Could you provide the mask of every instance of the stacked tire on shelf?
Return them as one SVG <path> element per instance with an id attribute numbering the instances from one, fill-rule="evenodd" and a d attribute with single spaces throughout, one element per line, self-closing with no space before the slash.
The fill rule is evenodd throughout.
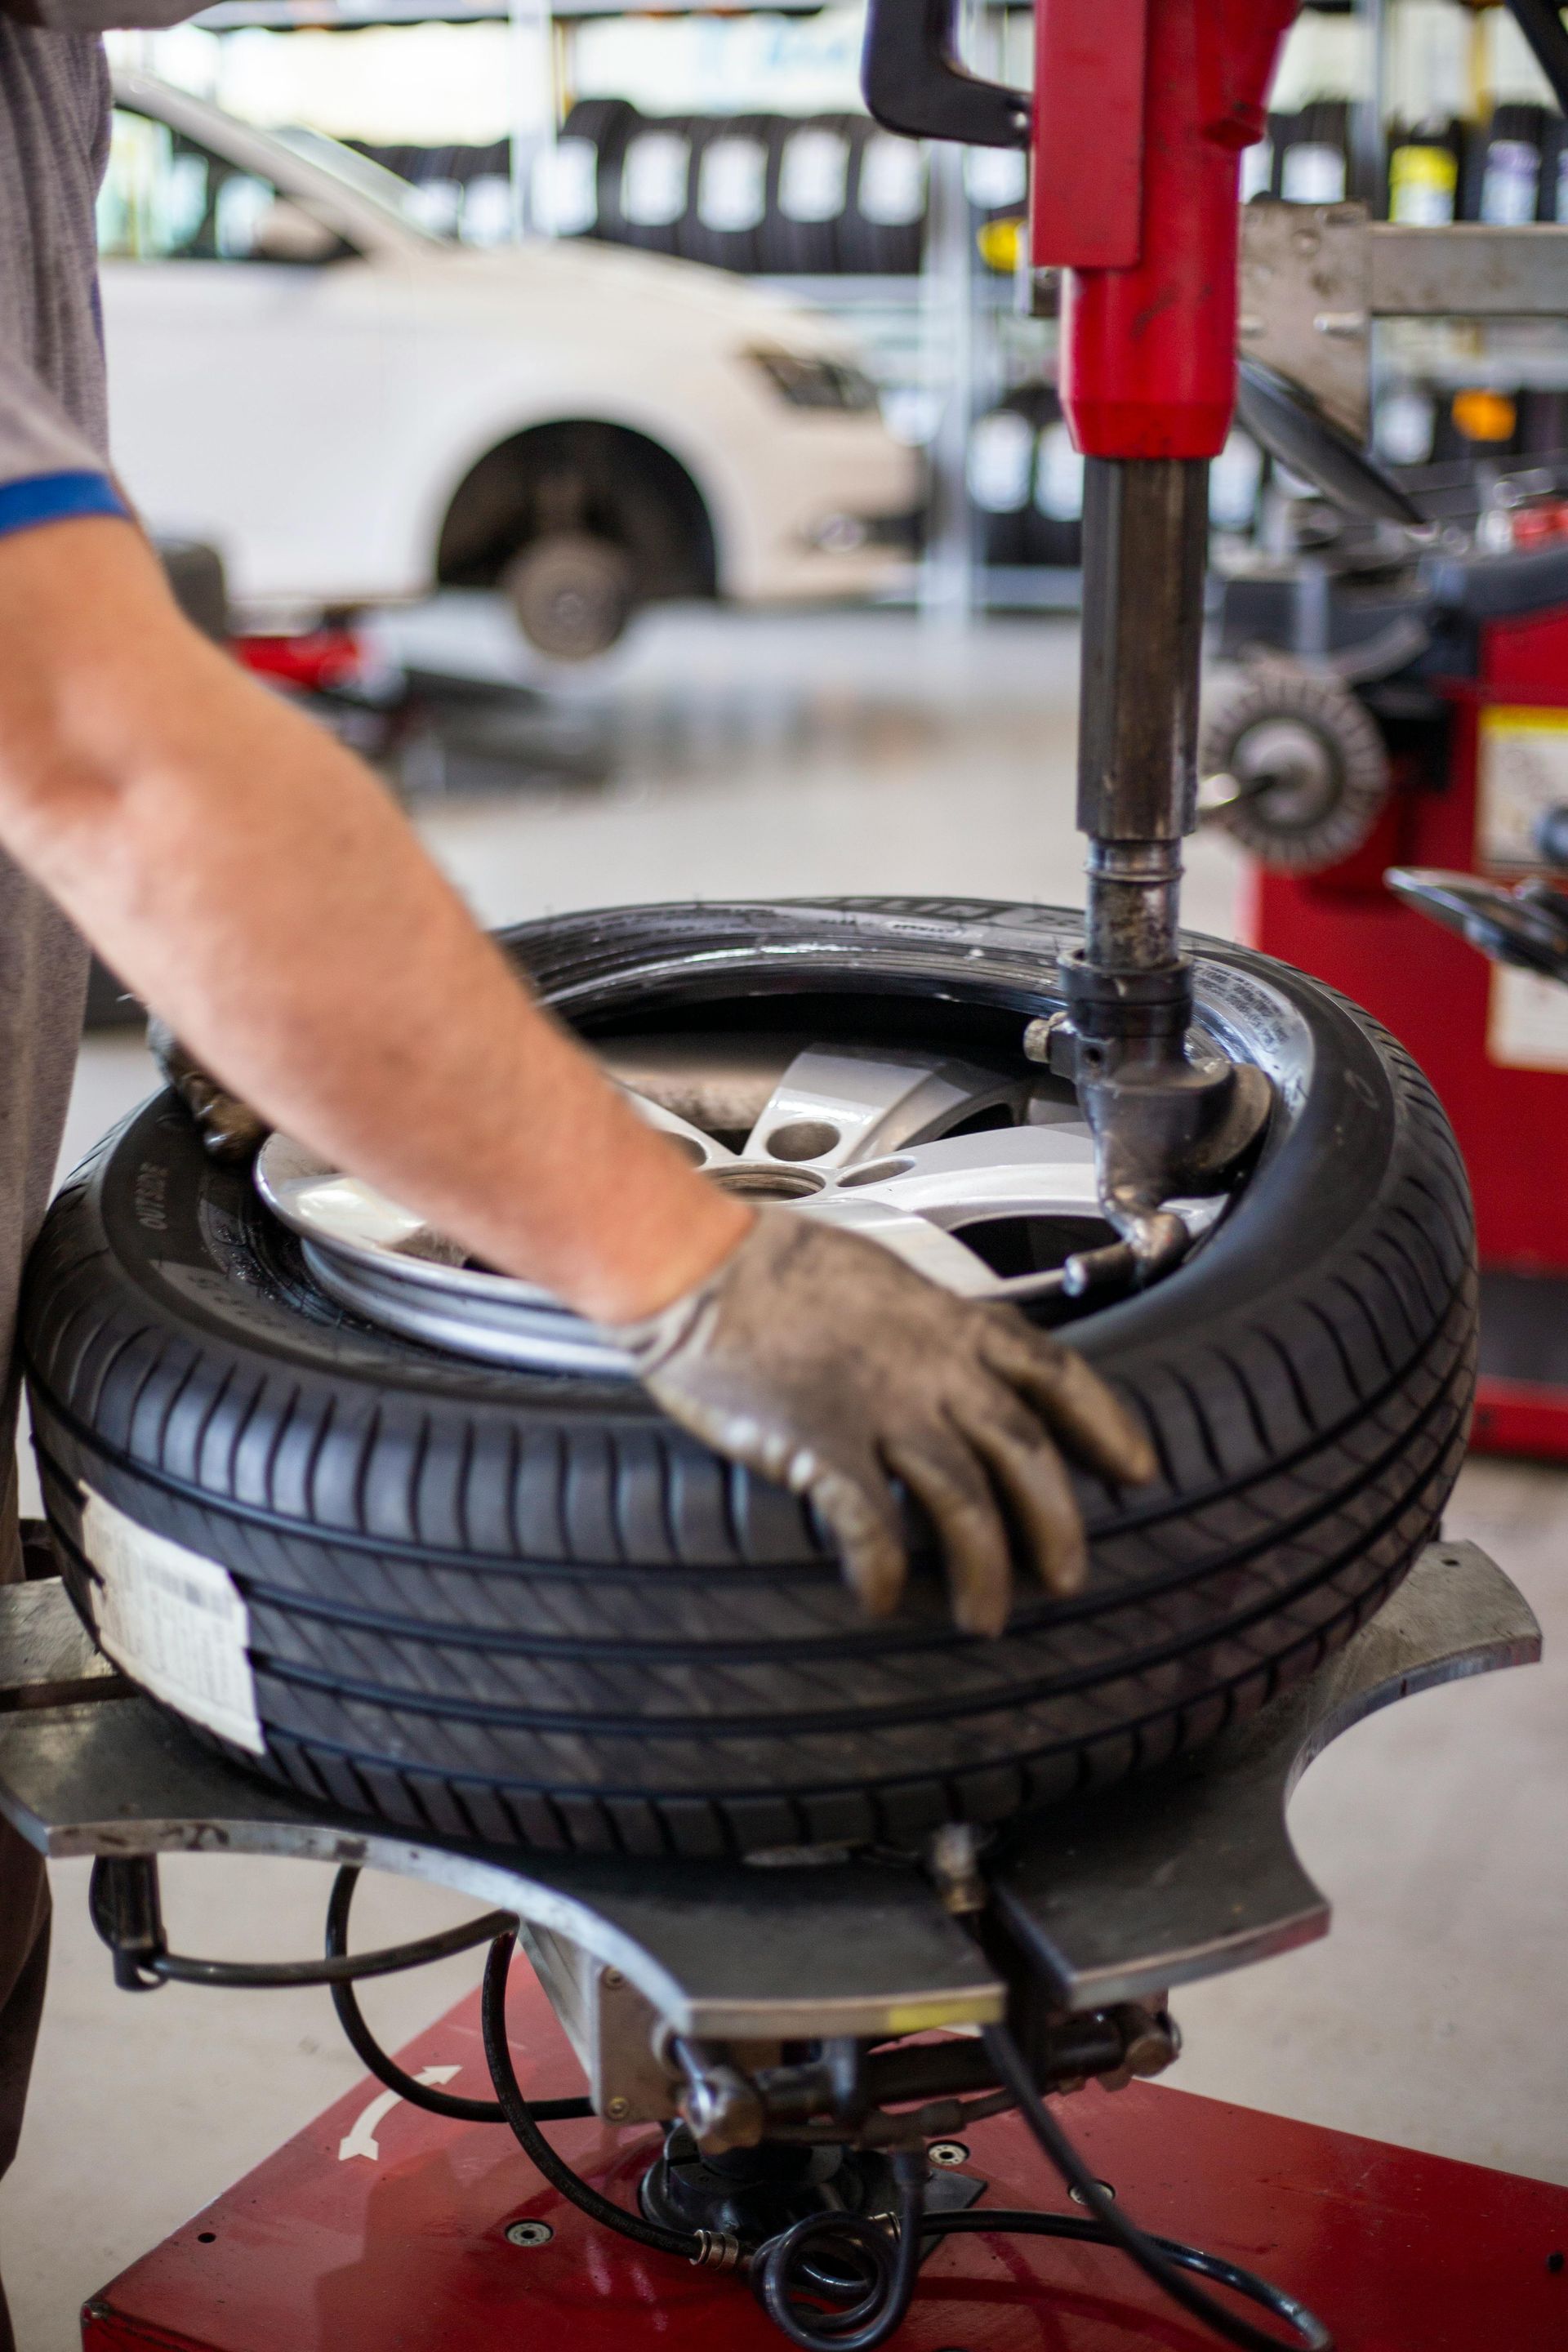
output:
<path id="1" fill-rule="evenodd" d="M 801 122 L 776 118 L 770 130 L 771 165 L 769 218 L 778 273 L 789 276 L 831 275 L 843 271 L 841 228 L 849 217 L 859 169 L 856 148 L 860 124 L 857 116 L 823 114 Z"/>
<path id="2" fill-rule="evenodd" d="M 968 479 L 971 500 L 979 520 L 981 560 L 991 569 L 1038 566 L 1071 568 L 1080 564 L 1082 462 L 1073 448 L 1056 394 L 1048 386 L 1031 384 L 1018 387 L 976 421 L 971 431 Z"/>
<path id="3" fill-rule="evenodd" d="M 925 155 L 919 145 L 883 131 L 863 115 L 647 116 L 626 100 L 591 98 L 573 105 L 553 148 L 542 157 L 531 195 L 533 218 L 559 235 L 623 244 L 745 274 L 908 276 L 921 269 L 927 203 Z M 507 147 L 497 147 L 426 148 L 364 146 L 360 151 L 426 192 L 433 224 L 468 237 L 472 184 L 507 173 Z M 993 208 L 982 205 L 977 218 L 993 218 Z"/>
<path id="4" fill-rule="evenodd" d="M 580 210 L 560 225 L 565 233 L 622 242 L 750 275 L 908 275 L 920 268 L 925 213 L 925 170 L 922 152 L 858 116 L 646 117 L 624 101 L 587 100 L 574 105 L 563 127 L 550 173 L 576 185 L 587 180 L 581 152 L 593 150 L 596 209 L 590 222 Z"/>

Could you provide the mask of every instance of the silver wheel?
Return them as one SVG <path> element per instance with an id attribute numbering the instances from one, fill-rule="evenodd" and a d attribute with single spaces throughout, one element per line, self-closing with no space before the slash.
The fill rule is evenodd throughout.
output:
<path id="1" fill-rule="evenodd" d="M 712 1180 L 730 1190 L 850 1229 L 890 1249 L 930 1278 L 965 1297 L 1004 1298 L 1037 1292 L 1070 1255 L 1112 1238 L 1096 1200 L 1092 1141 L 1068 1088 L 1027 1068 L 1011 1071 L 917 1048 L 669 1035 L 602 1045 L 602 1057 L 645 1118 L 671 1135 Z M 258 1160 L 257 1183 L 270 1210 L 300 1237 L 310 1274 L 329 1296 L 378 1325 L 462 1354 L 534 1370 L 627 1375 L 630 1364 L 611 1338 L 529 1284 L 491 1272 L 368 1185 L 332 1169 L 291 1139 L 274 1134 Z M 1198 1234 L 1214 1224 L 1224 1202 L 1173 1203 Z"/>

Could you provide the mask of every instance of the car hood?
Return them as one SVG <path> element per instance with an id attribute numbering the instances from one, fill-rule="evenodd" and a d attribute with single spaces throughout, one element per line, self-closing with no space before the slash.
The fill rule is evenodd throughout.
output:
<path id="1" fill-rule="evenodd" d="M 399 271 L 416 270 L 428 286 L 437 284 L 467 307 L 493 308 L 513 326 L 531 302 L 550 306 L 600 302 L 622 336 L 631 339 L 638 315 L 646 311 L 665 338 L 678 317 L 704 340 L 732 349 L 753 341 L 805 353 L 858 359 L 855 342 L 826 319 L 731 273 L 678 259 L 577 239 L 555 241 L 542 238 L 513 247 L 479 251 L 445 247 L 416 257 L 398 257 Z"/>

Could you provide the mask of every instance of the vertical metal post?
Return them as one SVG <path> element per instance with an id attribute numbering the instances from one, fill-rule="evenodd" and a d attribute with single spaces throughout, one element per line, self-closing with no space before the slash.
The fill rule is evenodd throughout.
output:
<path id="1" fill-rule="evenodd" d="M 1374 218 L 1387 217 L 1386 122 L 1388 109 L 1388 45 L 1387 0 L 1356 0 L 1355 15 L 1363 33 L 1365 81 L 1352 101 L 1350 111 L 1350 171 L 1348 194 L 1371 206 Z"/>
<path id="2" fill-rule="evenodd" d="M 929 149 L 928 211 L 921 288 L 923 372 L 926 384 L 939 404 L 938 420 L 931 447 L 931 499 L 920 593 L 921 615 L 961 630 L 968 626 L 973 607 L 973 520 L 967 489 L 970 395 L 973 354 L 972 257 L 962 149 L 942 142 Z"/>
<path id="3" fill-rule="evenodd" d="M 556 133 L 555 54 L 550 0 L 509 0 L 511 94 L 510 184 L 512 236 L 519 243 L 531 231 L 551 232 L 552 221 L 535 217 L 534 192 L 541 158 L 553 147 Z"/>
<path id="4" fill-rule="evenodd" d="M 1085 468 L 1083 615 L 1078 824 L 1089 837 L 1086 966 L 1106 975 L 1177 971 L 1181 841 L 1195 822 L 1198 691 L 1207 541 L 1207 462 L 1200 459 L 1090 459 Z"/>

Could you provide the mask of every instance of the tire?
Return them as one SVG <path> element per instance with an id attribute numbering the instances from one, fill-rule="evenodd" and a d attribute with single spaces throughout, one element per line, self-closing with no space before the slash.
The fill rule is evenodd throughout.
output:
<path id="1" fill-rule="evenodd" d="M 634 568 L 626 549 L 611 540 L 578 530 L 560 530 L 530 541 L 506 568 L 500 583 L 524 636 L 547 657 L 564 662 L 584 662 L 606 653 L 621 637 L 637 605 Z"/>
<path id="2" fill-rule="evenodd" d="M 693 116 L 642 117 L 630 126 L 620 145 L 616 194 L 602 214 L 607 222 L 614 218 L 616 241 L 671 257 L 679 255 L 695 199 L 695 144 L 704 119 Z M 658 168 L 648 174 L 642 167 L 656 155 Z M 656 199 L 652 211 L 647 204 L 650 194 Z M 671 197 L 668 209 L 662 199 Z"/>
<path id="3" fill-rule="evenodd" d="M 1020 566 L 1027 562 L 1037 436 L 1028 388 L 1002 400 L 972 424 L 966 467 L 969 499 L 977 518 L 983 561 L 987 568 Z"/>
<path id="4" fill-rule="evenodd" d="M 52 1207 L 26 1280 L 21 1337 L 47 1509 L 79 1607 L 91 1623 L 96 1580 L 82 1549 L 84 1493 L 226 1569 L 244 1598 L 265 1757 L 237 1759 L 315 1799 L 447 1836 L 559 1848 L 710 1854 L 822 1841 L 915 1843 L 944 1819 L 993 1822 L 1191 1748 L 1312 1669 L 1385 1600 L 1435 1530 L 1461 1456 L 1473 1381 L 1476 1311 L 1469 1198 L 1451 1131 L 1419 1070 L 1367 1017 L 1303 974 L 1242 950 L 1203 943 L 1201 1013 L 1274 1074 L 1279 1104 L 1250 1181 L 1205 1247 L 1160 1286 L 1081 1319 L 1072 1334 L 1149 1425 L 1163 1467 L 1153 1486 L 1125 1494 L 1079 1475 L 1094 1560 L 1087 1591 L 1065 1603 L 1025 1589 L 998 1642 L 956 1638 L 919 1528 L 910 1597 L 889 1623 L 860 1620 L 813 1524 L 785 1492 L 721 1465 L 630 1385 L 491 1369 L 374 1329 L 327 1302 L 242 1172 L 212 1164 L 171 1095 L 154 1098 L 102 1144 Z M 806 999 L 823 1034 L 902 1035 L 1016 1055 L 1020 1021 L 1053 1007 L 1054 958 L 1081 936 L 1079 918 L 1039 908 L 878 900 L 620 910 L 525 925 L 504 941 L 562 1014 L 590 1034 L 647 1021 L 794 1024 Z"/>
<path id="5" fill-rule="evenodd" d="M 916 275 L 921 267 L 928 194 L 923 155 L 910 142 L 863 121 L 853 134 L 848 204 L 841 222 L 839 235 L 840 268 L 850 273 L 874 275 Z"/>
<path id="6" fill-rule="evenodd" d="M 778 275 L 829 275 L 840 267 L 839 240 L 849 194 L 856 119 L 846 114 L 775 120 L 771 135 L 770 209 L 763 241 L 762 268 Z"/>
<path id="7" fill-rule="evenodd" d="M 693 128 L 687 211 L 679 228 L 676 250 L 682 259 L 742 274 L 754 274 L 760 268 L 771 173 L 770 121 L 762 115 L 710 118 Z M 742 209 L 731 222 L 721 207 L 740 196 Z M 739 184 L 735 170 L 723 168 L 740 164 Z"/>
<path id="8" fill-rule="evenodd" d="M 637 110 L 627 100 L 617 99 L 578 100 L 570 110 L 561 129 L 562 141 L 581 139 L 595 149 L 596 159 L 594 196 L 595 218 L 593 226 L 581 233 L 605 241 L 624 241 L 624 228 L 619 209 L 620 177 L 626 142 L 640 120 Z"/>
<path id="9" fill-rule="evenodd" d="M 1028 561 L 1047 567 L 1077 569 L 1082 562 L 1081 483 L 1082 461 L 1074 449 L 1057 395 L 1048 389 L 1037 413 L 1037 429 L 1034 493 L 1031 499 L 1027 530 Z M 1047 479 L 1054 466 L 1064 461 L 1073 468 L 1078 487 L 1069 486 L 1069 502 L 1065 508 L 1050 512 L 1045 503 Z"/>

